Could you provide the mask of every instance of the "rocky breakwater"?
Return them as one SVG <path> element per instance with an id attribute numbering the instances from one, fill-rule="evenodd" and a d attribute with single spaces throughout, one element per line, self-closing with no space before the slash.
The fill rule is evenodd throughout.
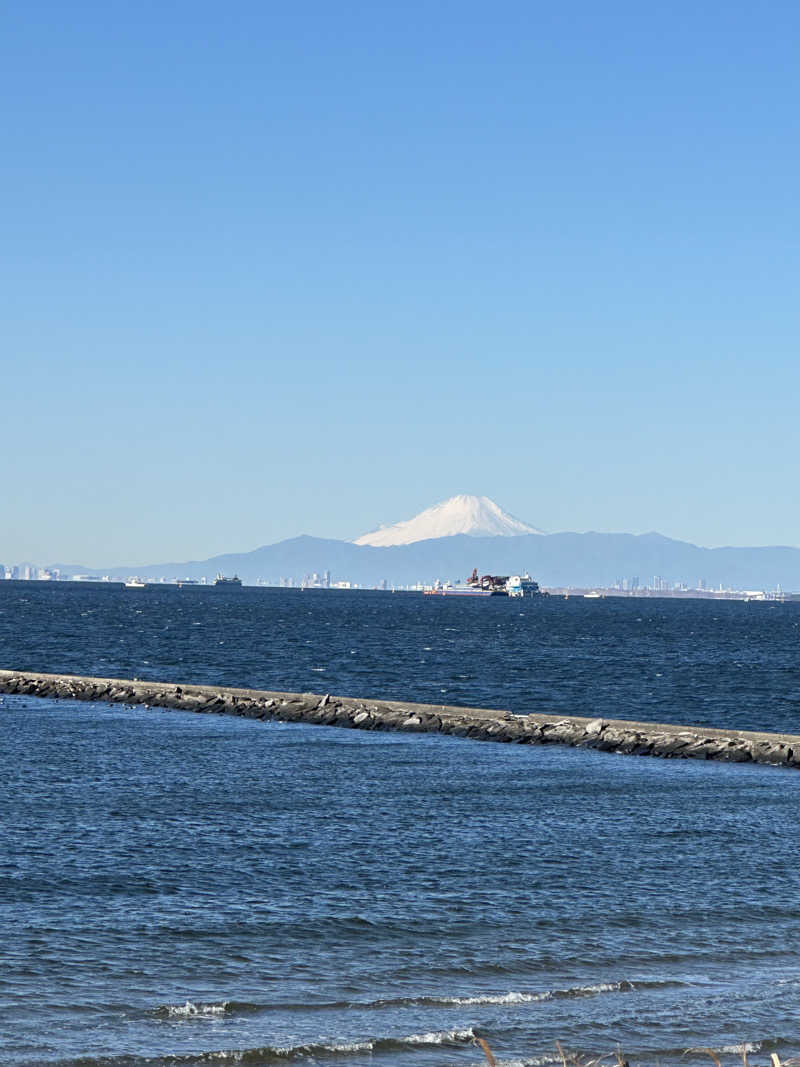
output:
<path id="1" fill-rule="evenodd" d="M 0 692 L 38 697 L 139 705 L 213 714 L 228 714 L 252 718 L 366 729 L 442 733 L 475 740 L 535 744 L 563 744 L 625 754 L 672 758 L 708 759 L 742 763 L 752 762 L 800 769 L 800 735 L 727 730 L 598 718 L 549 716 L 545 714 L 514 715 L 510 711 L 356 699 L 320 694 L 278 692 L 236 688 L 0 670 Z"/>

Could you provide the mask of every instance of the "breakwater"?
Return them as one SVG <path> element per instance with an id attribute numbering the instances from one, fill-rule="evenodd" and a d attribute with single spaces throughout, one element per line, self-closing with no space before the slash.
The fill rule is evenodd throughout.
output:
<path id="1" fill-rule="evenodd" d="M 296 693 L 110 678 L 0 670 L 0 692 L 50 698 L 150 706 L 201 713 L 237 715 L 249 718 L 366 729 L 441 733 L 482 741 L 531 744 L 562 744 L 624 754 L 670 758 L 706 759 L 745 763 L 750 762 L 800 769 L 800 735 L 710 728 L 598 718 L 536 714 L 516 715 L 507 710 L 471 708 L 392 701 L 362 700 L 324 694 Z"/>

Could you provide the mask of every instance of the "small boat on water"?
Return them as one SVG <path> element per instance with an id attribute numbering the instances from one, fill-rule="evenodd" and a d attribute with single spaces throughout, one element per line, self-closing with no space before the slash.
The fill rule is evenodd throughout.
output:
<path id="1" fill-rule="evenodd" d="M 136 588 L 138 589 L 146 587 L 146 583 L 143 580 L 136 576 L 129 578 L 124 584 L 124 588 Z"/>

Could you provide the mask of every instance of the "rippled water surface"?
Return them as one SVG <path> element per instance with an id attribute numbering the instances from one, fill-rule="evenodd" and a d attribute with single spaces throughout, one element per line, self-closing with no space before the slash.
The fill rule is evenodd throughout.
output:
<path id="1" fill-rule="evenodd" d="M 800 1051 L 800 870 L 797 855 L 800 774 L 770 768 L 629 758 L 579 750 L 483 744 L 436 736 L 383 734 L 6 696 L 1 704 L 0 1043 L 2 1063 L 85 1065 L 336 1063 L 357 1067 L 481 1064 L 474 1036 L 485 1035 L 501 1064 L 547 1064 L 556 1060 L 555 1040 L 588 1055 L 611 1054 L 618 1044 L 635 1061 L 676 1061 L 687 1048 L 712 1047 L 733 1065 L 740 1041 L 752 1042 L 754 1063 Z M 448 602 L 402 595 L 113 588 L 6 583 L 0 590 L 2 666 L 415 698 L 665 719 L 795 729 L 797 615 L 794 606 L 671 602 Z M 682 1063 L 712 1062 L 693 1052 Z"/>
<path id="2" fill-rule="evenodd" d="M 235 685 L 508 708 L 517 712 L 540 711 L 800 732 L 800 604 L 658 599 L 460 599 L 359 591 L 310 591 L 246 588 L 236 591 L 197 587 L 156 586 L 130 591 L 115 585 L 68 583 L 0 582 L 0 645 L 2 665 L 22 669 Z"/>

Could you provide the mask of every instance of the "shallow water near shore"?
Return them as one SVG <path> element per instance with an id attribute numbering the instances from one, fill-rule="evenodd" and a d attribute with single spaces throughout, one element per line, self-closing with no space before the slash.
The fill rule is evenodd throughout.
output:
<path id="1" fill-rule="evenodd" d="M 556 1062 L 555 1041 L 595 1056 L 621 1047 L 632 1061 L 677 1061 L 688 1047 L 713 1047 L 731 1064 L 742 1039 L 754 1043 L 753 1062 L 800 1051 L 800 868 L 795 857 L 800 775 L 771 768 L 628 758 L 581 750 L 478 744 L 441 736 L 379 734 L 133 708 L 5 697 L 0 705 L 4 847 L 0 856 L 0 1047 L 8 1064 L 119 1065 L 339 1062 L 350 1065 L 481 1064 L 473 1035 L 485 1035 L 501 1064 Z M 619 717 L 697 721 L 695 703 L 677 707 L 678 688 L 699 680 L 713 724 L 793 729 L 795 607 L 734 604 L 657 602 L 602 604 L 545 603 L 533 623 L 515 623 L 492 604 L 451 604 L 398 595 L 196 590 L 44 589 L 10 582 L 0 593 L 3 666 L 432 699 L 430 676 L 454 686 L 446 701 L 524 708 L 547 688 L 566 711 L 607 714 L 615 675 Z M 636 692 L 633 676 L 645 681 L 672 662 L 667 705 Z M 737 701 L 734 662 L 753 667 Z M 523 620 L 540 605 L 497 602 Z M 481 676 L 475 697 L 460 673 Z M 410 666 L 427 653 L 430 672 Z M 333 681 L 313 684 L 320 667 Z M 711 1062 L 697 1052 L 681 1062 Z M 483 668 L 473 660 L 484 641 Z"/>

